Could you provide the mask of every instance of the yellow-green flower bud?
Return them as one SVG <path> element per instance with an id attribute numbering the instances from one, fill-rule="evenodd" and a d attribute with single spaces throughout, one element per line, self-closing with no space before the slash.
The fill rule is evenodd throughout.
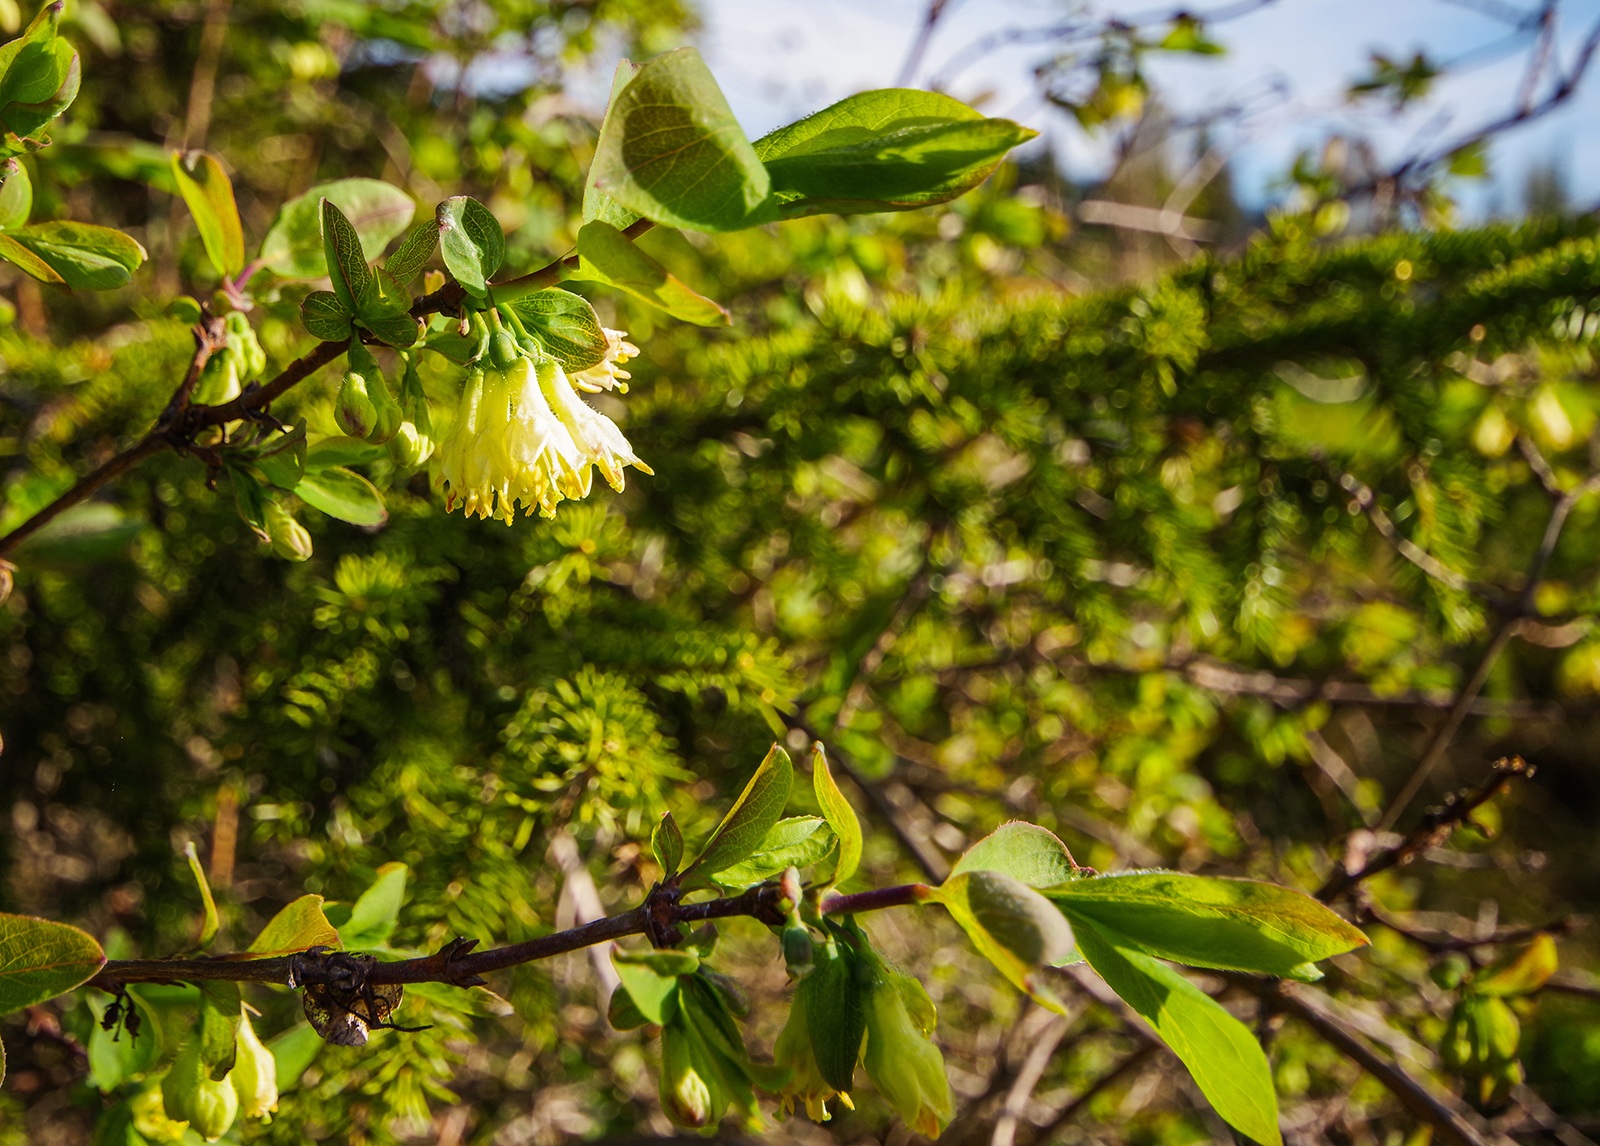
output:
<path id="1" fill-rule="evenodd" d="M 266 355 L 253 328 L 244 312 L 231 311 L 224 316 L 225 330 L 229 349 L 236 358 L 236 366 L 241 376 L 246 379 L 254 378 L 264 371 L 267 362 Z"/>
<path id="2" fill-rule="evenodd" d="M 224 348 L 213 353 L 203 367 L 191 396 L 191 402 L 200 405 L 219 405 L 240 396 L 241 388 L 235 354 L 230 349 Z"/>
<path id="3" fill-rule="evenodd" d="M 239 1099 L 230 1080 L 213 1081 L 200 1061 L 200 1044 L 198 1038 L 193 1038 L 180 1052 L 162 1083 L 162 1093 L 165 1112 L 172 1120 L 188 1122 L 191 1129 L 210 1142 L 219 1138 L 231 1127 L 238 1113 Z"/>
<path id="4" fill-rule="evenodd" d="M 167 1116 L 162 1093 L 162 1079 L 147 1080 L 146 1086 L 129 1100 L 129 1109 L 133 1128 L 147 1143 L 180 1143 L 187 1133 L 188 1121 L 175 1120 Z"/>
<path id="5" fill-rule="evenodd" d="M 343 376 L 336 400 L 335 416 L 339 427 L 352 437 L 367 438 L 373 431 L 377 423 L 377 412 L 368 392 L 369 388 L 367 378 L 354 370 L 347 370 Z"/>
<path id="6" fill-rule="evenodd" d="M 927 1029 L 913 1019 L 906 996 L 910 996 L 920 1017 L 932 1015 L 932 1006 L 919 982 L 890 966 L 873 952 L 866 952 L 878 975 L 867 991 L 865 1001 L 867 1032 L 863 1063 L 872 1082 L 912 1130 L 931 1138 L 937 1137 L 953 1115 L 953 1100 L 941 1053 L 927 1036 Z"/>
<path id="7" fill-rule="evenodd" d="M 305 561 L 313 554 L 312 542 L 308 532 L 278 500 L 268 500 L 264 508 L 264 519 L 271 537 L 272 551 L 278 556 L 291 561 Z"/>
<path id="8" fill-rule="evenodd" d="M 726 1101 L 713 1094 L 712 1088 L 717 1085 L 715 1078 L 696 1061 L 695 1040 L 680 1022 L 670 1021 L 662 1028 L 662 1066 L 659 1088 L 660 1099 L 663 1109 L 675 1124 L 690 1128 L 701 1128 L 710 1126 L 726 1106 Z"/>
<path id="9" fill-rule="evenodd" d="M 228 1077 L 239 1100 L 239 1114 L 244 1117 L 270 1120 L 270 1112 L 276 1111 L 278 1106 L 278 1093 L 275 1061 L 272 1054 L 261 1042 L 254 1032 L 247 1014 L 242 1014 L 237 1037 L 237 1056 L 235 1065 Z"/>
<path id="10" fill-rule="evenodd" d="M 389 443 L 390 451 L 397 463 L 407 468 L 414 468 L 424 463 L 432 454 L 436 445 L 427 401 L 413 363 L 408 356 L 401 384 L 401 404 L 403 420 L 396 435 Z"/>

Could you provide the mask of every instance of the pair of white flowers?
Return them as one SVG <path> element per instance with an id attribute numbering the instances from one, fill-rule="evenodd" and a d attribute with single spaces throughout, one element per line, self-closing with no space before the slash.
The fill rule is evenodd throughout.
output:
<path id="1" fill-rule="evenodd" d="M 447 511 L 460 504 L 466 514 L 512 520 L 519 502 L 529 516 L 537 509 L 544 517 L 553 517 L 560 500 L 585 498 L 591 490 L 592 469 L 598 467 L 608 483 L 619 492 L 624 488 L 623 468 L 629 464 L 648 474 L 654 472 L 637 458 L 616 424 L 587 404 L 579 392 L 626 391 L 624 363 L 639 352 L 620 332 L 607 330 L 608 349 L 602 363 L 568 376 L 558 361 L 548 358 L 538 363 L 521 356 L 503 371 L 491 365 L 473 371 L 467 379 L 454 422 L 441 449 L 441 480 L 446 490 Z"/>

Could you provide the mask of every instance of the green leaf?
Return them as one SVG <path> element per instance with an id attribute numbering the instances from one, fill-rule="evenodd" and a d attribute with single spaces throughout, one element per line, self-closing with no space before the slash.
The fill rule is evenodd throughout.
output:
<path id="1" fill-rule="evenodd" d="M 386 943 L 396 927 L 403 900 L 409 869 L 405 863 L 391 862 L 379 867 L 374 881 L 355 902 L 348 918 L 337 930 L 345 950 L 360 950 L 379 947 Z"/>
<path id="2" fill-rule="evenodd" d="M 31 917 L 0 913 L 0 1016 L 63 994 L 91 978 L 105 962 L 105 956 L 99 944 L 84 932 L 68 925 Z"/>
<path id="3" fill-rule="evenodd" d="M 328 268 L 334 294 L 346 312 L 353 315 L 361 311 L 369 302 L 378 287 L 365 257 L 359 235 L 349 220 L 331 200 L 325 199 L 320 202 L 325 264 Z"/>
<path id="4" fill-rule="evenodd" d="M 793 770 L 789 757 L 780 746 L 774 745 L 756 771 L 737 800 L 712 835 L 689 872 L 710 876 L 751 856 L 781 816 L 792 786 Z"/>
<path id="5" fill-rule="evenodd" d="M 67 221 L 36 223 L 10 231 L 0 238 L 20 245 L 49 267 L 57 278 L 51 279 L 40 275 L 21 262 L 16 265 L 45 281 L 59 281 L 74 289 L 106 290 L 126 286 L 131 280 L 131 275 L 147 258 L 144 248 L 130 236 L 108 227 Z M 11 258 L 1 247 L 0 255 Z"/>
<path id="6" fill-rule="evenodd" d="M 684 852 L 684 841 L 681 831 L 670 811 L 664 813 L 651 835 L 651 844 L 652 852 L 657 863 L 662 868 L 665 879 L 670 879 L 676 874 Z"/>
<path id="7" fill-rule="evenodd" d="M 952 876 L 970 871 L 991 871 L 1003 873 L 1034 889 L 1051 887 L 1076 879 L 1080 871 L 1064 843 L 1046 829 L 1027 823 L 1015 821 L 1003 825 L 976 843 L 964 853 L 952 868 Z"/>
<path id="8" fill-rule="evenodd" d="M 11 263 L 32 277 L 40 281 L 57 285 L 64 285 L 64 279 L 44 260 L 7 234 L 0 234 L 0 258 Z"/>
<path id="9" fill-rule="evenodd" d="M 286 1092 L 296 1086 L 305 1072 L 313 1063 L 325 1044 L 325 1040 L 307 1023 L 301 1022 L 266 1043 L 274 1059 L 277 1083 L 280 1093 Z"/>
<path id="10" fill-rule="evenodd" d="M 505 249 L 504 233 L 499 223 L 483 204 L 468 196 L 455 196 L 439 204 L 436 213 L 440 250 L 448 271 L 468 293 L 479 299 L 487 297 L 487 284 L 503 261 Z"/>
<path id="11" fill-rule="evenodd" d="M 1111 933 L 1102 933 L 1093 926 L 1076 927 L 1076 942 L 1092 967 L 1121 998 L 1146 1019 L 1187 1068 L 1220 1117 L 1263 1146 L 1279 1146 L 1282 1140 L 1277 1121 L 1277 1102 L 1267 1057 L 1246 1027 L 1177 972 L 1153 958 L 1122 946 Z"/>
<path id="12" fill-rule="evenodd" d="M 329 273 L 323 247 L 320 202 L 325 198 L 342 212 L 360 237 L 364 261 L 374 260 L 394 237 L 405 230 L 415 213 L 415 204 L 404 191 L 376 179 L 354 178 L 319 184 L 282 206 L 263 242 L 259 257 L 265 269 L 284 279 L 318 279 Z"/>
<path id="13" fill-rule="evenodd" d="M 631 951 L 613 947 L 612 959 L 623 987 L 636 1010 L 649 1022 L 661 1024 L 669 1017 L 679 985 L 679 975 L 691 974 L 699 965 L 698 958 L 686 952 L 657 950 Z"/>
<path id="14" fill-rule="evenodd" d="M 1 169 L 3 181 L 0 185 L 0 230 L 9 230 L 25 225 L 31 213 L 33 198 L 31 181 L 26 169 L 15 159 L 7 159 Z"/>
<path id="15" fill-rule="evenodd" d="M 385 456 L 387 452 L 384 446 L 371 443 L 362 439 L 346 436 L 336 436 L 323 439 L 310 445 L 306 457 L 305 469 L 307 473 L 317 473 L 334 468 L 360 464 L 368 464 Z"/>
<path id="16" fill-rule="evenodd" d="M 822 859 L 834 846 L 835 834 L 822 817 L 804 816 L 784 819 L 775 824 L 758 846 L 754 854 L 723 869 L 717 876 L 717 882 L 728 887 L 746 887 L 774 877 L 789 867 L 803 868 Z"/>
<path id="17" fill-rule="evenodd" d="M 696 49 L 682 48 L 647 61 L 615 97 L 598 144 L 590 176 L 592 186 L 620 207 L 661 223 L 703 231 L 739 230 L 776 217 L 767 203 L 771 180 Z"/>
<path id="18" fill-rule="evenodd" d="M 839 858 L 827 885 L 831 887 L 848 880 L 858 869 L 863 847 L 863 835 L 857 815 L 832 776 L 822 745 L 818 742 L 814 745 L 811 764 L 814 794 L 822 813 L 839 842 Z"/>
<path id="19" fill-rule="evenodd" d="M 415 226 L 399 247 L 385 262 L 384 268 L 400 285 L 407 285 L 421 271 L 433 254 L 438 245 L 439 231 L 436 219 L 427 219 Z"/>
<path id="20" fill-rule="evenodd" d="M 296 899 L 281 909 L 257 936 L 248 949 L 249 953 L 263 955 L 278 955 L 301 951 L 314 946 L 340 947 L 341 941 L 338 933 L 325 917 L 322 910 L 323 896 L 308 893 Z"/>
<path id="21" fill-rule="evenodd" d="M 506 304 L 568 372 L 585 370 L 602 362 L 609 346 L 603 327 L 591 305 L 582 297 L 566 290 L 548 289 L 527 295 Z"/>
<path id="22" fill-rule="evenodd" d="M 368 480 L 349 470 L 334 466 L 307 473 L 293 491 L 306 503 L 332 517 L 355 525 L 370 526 L 382 524 L 388 518 L 380 493 Z"/>
<path id="23" fill-rule="evenodd" d="M 595 221 L 584 225 L 579 232 L 577 246 L 581 266 L 575 277 L 612 285 L 653 305 L 682 320 L 705 326 L 730 325 L 732 316 L 720 305 L 692 291 L 608 222 Z"/>
<path id="24" fill-rule="evenodd" d="M 1291 889 L 1256 881 L 1202 877 L 1166 872 L 1151 872 L 1077 880 L 1048 890 L 1048 895 L 1079 930 L 1084 920 L 1116 931 L 1127 945 L 1148 954 L 1196 966 L 1239 970 L 1312 980 L 1321 976 L 1310 963 L 1367 944 L 1365 935 L 1314 899 Z"/>
<path id="25" fill-rule="evenodd" d="M 1053 904 L 1034 889 L 1016 879 L 996 871 L 982 870 L 953 874 L 941 887 L 929 889 L 920 897 L 940 902 L 967 934 L 972 944 L 1016 986 L 1049 1009 L 1065 1015 L 1063 1002 L 1036 976 L 1041 967 L 1058 965 L 1076 960 L 1073 930 Z"/>
<path id="26" fill-rule="evenodd" d="M 214 939 L 219 927 L 219 918 L 213 895 L 203 868 L 199 861 L 194 843 L 190 841 L 185 847 L 184 854 L 192 874 L 198 886 L 204 907 L 204 918 L 198 944 L 202 950 L 206 949 Z"/>
<path id="27" fill-rule="evenodd" d="M 271 542 L 271 533 L 266 522 L 267 493 L 255 476 L 240 465 L 228 464 L 228 473 L 235 498 L 236 508 L 240 517 L 263 542 Z"/>
<path id="28" fill-rule="evenodd" d="M 171 159 L 172 170 L 179 190 L 193 216 L 209 259 L 220 276 L 237 276 L 244 266 L 245 254 L 243 231 L 231 182 L 216 158 L 204 151 L 191 151 L 185 155 L 175 152 Z"/>
<path id="29" fill-rule="evenodd" d="M 796 990 L 794 1006 L 805 1006 L 805 1019 L 810 1035 L 819 1073 L 825 1082 L 836 1090 L 846 1092 L 852 1089 L 854 1070 L 860 1055 L 866 1024 L 861 977 L 857 972 L 859 957 L 847 946 L 835 945 L 833 951 L 818 961 L 812 973 L 801 981 Z"/>
<path id="30" fill-rule="evenodd" d="M 948 201 L 981 184 L 1011 149 L 1038 134 L 1008 120 L 990 119 L 946 95 L 905 89 L 887 89 L 857 94 L 755 141 L 754 150 L 766 165 L 781 218 L 794 218 L 826 212 L 843 214 L 903 210 Z"/>
<path id="31" fill-rule="evenodd" d="M 639 218 L 638 214 L 622 207 L 595 186 L 598 165 L 591 163 L 584 189 L 582 222 L 587 223 L 598 219 L 624 230 Z M 640 70 L 640 66 L 625 59 L 619 61 L 615 70 L 607 104 L 607 110 L 596 146 L 596 154 L 602 147 L 615 146 L 615 142 L 608 142 L 609 137 L 618 134 L 620 118 L 614 118 L 611 113 L 617 105 L 617 98 L 624 88 Z"/>
<path id="32" fill-rule="evenodd" d="M 21 36 L 0 48 L 0 119 L 8 130 L 24 140 L 35 137 L 39 130 L 63 112 L 75 98 L 81 82 L 81 65 L 77 54 L 70 44 L 58 37 L 57 29 L 65 5 L 59 1 L 43 7 Z"/>
<path id="33" fill-rule="evenodd" d="M 234 1067 L 237 1051 L 237 1036 L 241 1013 L 241 994 L 238 982 L 206 980 L 199 983 L 201 1001 L 197 1019 L 197 1028 L 202 1066 L 213 1081 L 220 1081 Z"/>
<path id="34" fill-rule="evenodd" d="M 369 315 L 360 317 L 356 320 L 382 342 L 391 346 L 402 349 L 414 345 L 421 331 L 417 320 L 405 312 L 396 314 L 375 316 Z"/>
<path id="35" fill-rule="evenodd" d="M 347 341 L 352 335 L 351 313 L 337 295 L 330 291 L 312 291 L 301 303 L 302 322 L 309 333 L 318 339 L 335 342 Z"/>

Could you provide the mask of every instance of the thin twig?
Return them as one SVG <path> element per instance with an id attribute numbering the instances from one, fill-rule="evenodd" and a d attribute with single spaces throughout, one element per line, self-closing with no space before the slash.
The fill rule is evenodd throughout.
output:
<path id="1" fill-rule="evenodd" d="M 1342 870 L 1329 877 L 1316 894 L 1317 899 L 1328 902 L 1382 871 L 1410 863 L 1428 849 L 1442 845 L 1459 826 L 1470 821 L 1473 812 L 1500 794 L 1514 777 L 1530 777 L 1534 770 L 1518 757 L 1509 757 L 1496 762 L 1489 777 L 1479 788 L 1464 796 L 1450 796 L 1442 807 L 1431 809 L 1416 828 L 1397 846 L 1372 855 L 1356 870 Z M 1372 832 L 1352 834 L 1352 843 L 1359 838 L 1371 840 Z M 1358 853 L 1352 851 L 1350 860 L 1358 859 Z"/>
<path id="2" fill-rule="evenodd" d="M 922 61 L 938 23 L 950 4 L 950 0 L 930 0 L 921 25 L 904 61 L 895 82 L 894 87 L 905 87 L 909 85 Z"/>

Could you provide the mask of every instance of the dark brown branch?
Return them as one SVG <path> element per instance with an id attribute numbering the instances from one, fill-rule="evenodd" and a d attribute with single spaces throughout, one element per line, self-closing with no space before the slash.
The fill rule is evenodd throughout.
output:
<path id="1" fill-rule="evenodd" d="M 1397 846 L 1370 856 L 1356 871 L 1342 870 L 1329 877 L 1316 895 L 1319 900 L 1328 902 L 1382 871 L 1410 863 L 1429 848 L 1441 846 L 1460 825 L 1469 822 L 1474 811 L 1501 793 L 1513 778 L 1531 776 L 1534 770 L 1518 757 L 1509 757 L 1496 762 L 1489 777 L 1479 788 L 1464 796 L 1451 795 L 1442 807 L 1430 809 L 1416 828 Z M 1371 833 L 1359 833 L 1369 839 Z"/>
<path id="2" fill-rule="evenodd" d="M 783 922 L 778 884 L 766 883 L 736 895 L 690 904 L 678 903 L 676 889 L 657 885 L 641 905 L 621 914 L 522 943 L 473 953 L 474 940 L 457 940 L 433 955 L 373 965 L 366 973 L 366 981 L 375 984 L 436 983 L 465 986 L 481 984 L 483 975 L 628 936 L 655 933 L 678 924 L 696 924 L 720 918 L 750 917 L 773 926 Z M 236 957 L 156 960 L 109 960 L 86 985 L 106 989 L 130 982 L 182 982 L 211 980 L 302 985 L 336 981 L 345 973 L 335 963 L 298 953 L 262 958 Z M 824 915 L 845 915 L 916 904 L 924 886 L 912 884 L 826 898 L 819 907 Z"/>

